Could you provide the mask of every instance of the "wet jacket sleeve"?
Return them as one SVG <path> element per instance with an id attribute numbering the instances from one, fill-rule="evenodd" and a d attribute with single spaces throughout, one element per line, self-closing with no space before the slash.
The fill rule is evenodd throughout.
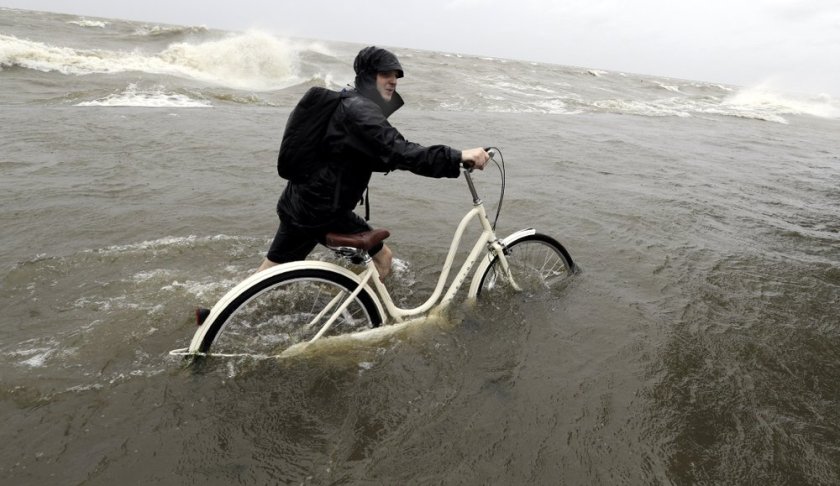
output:
<path id="1" fill-rule="evenodd" d="M 448 146 L 443 145 L 423 146 L 406 140 L 397 129 L 393 127 L 375 104 L 357 97 L 349 100 L 344 106 L 345 112 L 345 128 L 358 143 L 356 149 L 365 152 L 375 160 L 372 170 L 385 172 L 398 169 L 407 170 L 420 175 L 438 178 L 442 177 L 457 178 L 460 173 L 461 152 Z"/>

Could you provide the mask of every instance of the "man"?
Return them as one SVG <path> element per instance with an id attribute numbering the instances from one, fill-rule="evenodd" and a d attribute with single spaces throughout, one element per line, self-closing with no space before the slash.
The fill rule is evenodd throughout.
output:
<path id="1" fill-rule="evenodd" d="M 370 231 L 372 227 L 352 211 L 363 197 L 373 172 L 387 172 L 399 169 L 430 177 L 459 177 L 462 162 L 482 170 L 490 157 L 482 148 L 459 151 L 442 144 L 426 147 L 407 141 L 386 119 L 404 104 L 396 90 L 397 80 L 403 76 L 403 70 L 396 56 L 387 50 L 375 47 L 361 49 L 354 62 L 355 89 L 345 91 L 328 125 L 324 141 L 326 152 L 324 164 L 306 181 L 288 183 L 277 204 L 280 225 L 268 252 L 258 271 L 286 262 L 303 260 L 318 243 L 324 243 L 326 234 L 330 232 L 352 234 Z M 369 251 L 381 277 L 386 277 L 391 271 L 392 251 L 381 243 Z"/>

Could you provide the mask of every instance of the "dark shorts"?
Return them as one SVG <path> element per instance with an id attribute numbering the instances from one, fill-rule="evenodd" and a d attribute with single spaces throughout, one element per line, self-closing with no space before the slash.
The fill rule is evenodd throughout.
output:
<path id="1" fill-rule="evenodd" d="M 338 219 L 326 226 L 315 228 L 302 228 L 282 220 L 268 251 L 266 258 L 275 263 L 283 263 L 304 260 L 318 243 L 324 244 L 326 233 L 354 234 L 372 230 L 368 223 L 352 211 L 348 211 L 345 216 Z M 379 252 L 384 245 L 380 244 L 368 251 L 371 256 Z"/>

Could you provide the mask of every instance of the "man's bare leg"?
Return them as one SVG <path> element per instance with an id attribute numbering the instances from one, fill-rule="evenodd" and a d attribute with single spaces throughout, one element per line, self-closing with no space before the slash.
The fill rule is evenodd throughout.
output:
<path id="1" fill-rule="evenodd" d="M 393 254 L 387 245 L 383 245 L 383 248 L 376 254 L 372 258 L 382 281 L 391 273 L 392 266 Z M 264 260 L 256 271 L 257 273 L 280 264 L 267 259 L 269 258 L 264 258 Z"/>
<path id="2" fill-rule="evenodd" d="M 265 257 L 262 263 L 256 271 L 257 273 L 277 265 L 279 265 L 279 264 L 270 260 L 266 258 Z"/>
<path id="3" fill-rule="evenodd" d="M 391 250 L 387 245 L 383 245 L 383 248 L 372 257 L 376 268 L 380 276 L 380 280 L 384 280 L 391 272 L 393 255 Z"/>

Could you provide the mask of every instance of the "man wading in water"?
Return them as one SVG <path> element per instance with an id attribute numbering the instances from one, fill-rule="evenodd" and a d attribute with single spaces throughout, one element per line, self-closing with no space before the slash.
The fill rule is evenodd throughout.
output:
<path id="1" fill-rule="evenodd" d="M 375 47 L 366 47 L 359 52 L 354 62 L 355 89 L 345 91 L 328 124 L 323 144 L 326 148 L 323 163 L 306 181 L 288 183 L 277 204 L 280 225 L 268 252 L 258 271 L 286 262 L 303 260 L 318 243 L 324 244 L 326 233 L 354 234 L 371 231 L 371 227 L 353 211 L 363 196 L 373 172 L 387 172 L 400 169 L 430 177 L 458 178 L 462 162 L 482 171 L 490 156 L 482 147 L 460 151 L 444 145 L 423 146 L 407 141 L 386 119 L 404 104 L 396 89 L 398 78 L 403 77 L 403 70 L 396 56 L 387 50 Z M 381 242 L 369 251 L 379 273 L 384 279 L 391 271 L 392 251 Z"/>
<path id="2" fill-rule="evenodd" d="M 303 179 L 289 181 L 277 204 L 280 225 L 258 272 L 282 263 L 304 260 L 318 243 L 324 244 L 327 233 L 356 234 L 371 231 L 371 227 L 353 211 L 363 196 L 373 172 L 387 172 L 395 170 L 407 170 L 423 176 L 457 178 L 462 164 L 483 170 L 490 157 L 482 147 L 462 151 L 443 145 L 423 146 L 407 141 L 386 119 L 404 104 L 396 90 L 397 80 L 403 76 L 403 70 L 396 56 L 387 50 L 375 47 L 366 47 L 359 52 L 354 62 L 355 89 L 344 91 L 326 126 L 326 133 L 319 146 L 321 155 L 316 168 Z M 382 279 L 391 273 L 392 252 L 383 242 L 368 250 Z M 196 308 L 196 319 L 200 325 L 209 313 L 209 309 Z"/>

